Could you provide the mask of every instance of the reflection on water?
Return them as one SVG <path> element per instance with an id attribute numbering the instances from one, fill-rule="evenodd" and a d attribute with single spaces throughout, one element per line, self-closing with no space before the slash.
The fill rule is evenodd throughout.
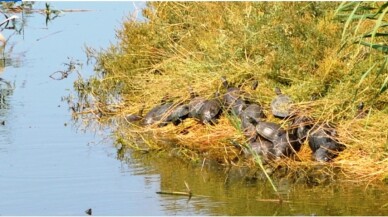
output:
<path id="1" fill-rule="evenodd" d="M 286 178 L 275 180 L 284 200 L 281 204 L 276 199 L 276 195 L 265 178 L 257 177 L 257 173 L 243 168 L 227 168 L 209 163 L 203 167 L 182 161 L 178 159 L 165 156 L 160 153 L 146 153 L 128 150 L 122 151 L 116 156 L 132 168 L 131 175 L 142 176 L 160 177 L 159 190 L 166 191 L 186 191 L 185 182 L 187 182 L 194 195 L 190 200 L 187 196 L 165 195 L 155 195 L 160 200 L 162 210 L 168 215 L 180 215 L 184 214 L 191 215 L 366 215 L 386 215 L 388 211 L 387 203 L 388 193 L 385 186 L 370 186 L 366 188 L 348 183 L 332 183 L 320 186 L 311 186 L 301 183 L 295 184 Z"/>

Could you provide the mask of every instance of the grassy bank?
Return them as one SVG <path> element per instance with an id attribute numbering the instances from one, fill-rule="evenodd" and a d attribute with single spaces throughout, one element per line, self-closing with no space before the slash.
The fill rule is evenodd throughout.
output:
<path id="1" fill-rule="evenodd" d="M 381 3 L 269 2 L 208 2 L 204 3 L 190 2 L 152 2 L 141 12 L 147 21 L 137 21 L 135 17 L 129 17 L 117 33 L 120 43 L 99 51 L 88 48 L 87 53 L 96 59 L 96 75 L 86 79 L 81 79 L 74 83 L 81 102 L 88 102 L 87 108 L 76 112 L 95 114 L 101 122 L 111 117 L 121 117 L 138 111 L 144 105 L 147 112 L 167 95 L 176 102 L 187 102 L 190 96 L 188 88 L 192 87 L 199 95 L 210 98 L 217 90 L 224 93 L 220 78 L 225 75 L 229 81 L 242 87 L 254 101 L 262 104 L 269 121 L 284 123 L 271 115 L 269 105 L 275 95 L 273 87 L 280 87 L 283 92 L 291 96 L 299 113 L 311 117 L 320 122 L 330 122 L 336 125 L 340 141 L 348 147 L 330 164 L 340 168 L 347 180 L 368 181 L 388 179 L 388 101 L 385 45 L 386 37 L 384 36 L 386 5 Z M 224 164 L 235 164 L 250 163 L 241 157 L 233 142 L 244 144 L 245 139 L 241 132 L 237 118 L 223 114 L 218 125 L 210 126 L 199 124 L 192 120 L 186 120 L 179 126 L 168 125 L 162 128 L 120 124 L 115 134 L 119 142 L 134 148 L 163 149 L 191 159 L 215 159 Z M 302 161 L 284 160 L 275 164 L 286 165 L 294 171 L 316 163 L 310 160 L 311 152 L 307 145 L 297 154 Z M 359 102 L 365 102 L 366 118 L 355 118 Z M 255 90 L 250 90 L 249 85 L 256 78 L 260 86 Z"/>

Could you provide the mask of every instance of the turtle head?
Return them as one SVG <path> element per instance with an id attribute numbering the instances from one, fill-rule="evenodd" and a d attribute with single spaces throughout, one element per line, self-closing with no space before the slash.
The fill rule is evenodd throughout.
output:
<path id="1" fill-rule="evenodd" d="M 256 125 L 260 122 L 252 117 L 248 116 L 247 117 L 248 122 L 249 122 L 254 125 L 256 126 Z"/>
<path id="2" fill-rule="evenodd" d="M 141 108 L 139 110 L 138 114 L 141 118 L 143 115 L 143 113 L 145 108 L 145 104 L 142 104 Z"/>
<path id="3" fill-rule="evenodd" d="M 171 100 L 171 98 L 167 93 L 161 100 L 160 102 L 162 105 L 166 103 L 170 100 Z"/>
<path id="4" fill-rule="evenodd" d="M 229 84 L 225 76 L 223 76 L 221 77 L 222 85 L 225 87 L 223 88 L 228 88 L 229 86 Z"/>
<path id="5" fill-rule="evenodd" d="M 277 95 L 281 95 L 282 93 L 280 89 L 281 88 L 275 87 L 275 89 L 274 90 Z"/>
<path id="6" fill-rule="evenodd" d="M 259 83 L 258 80 L 254 80 L 251 86 L 251 90 L 256 90 L 258 86 Z"/>
<path id="7" fill-rule="evenodd" d="M 189 91 L 191 99 L 192 99 L 199 96 L 198 93 L 194 92 L 193 88 L 191 86 L 187 89 L 189 89 Z"/>
<path id="8" fill-rule="evenodd" d="M 364 102 L 360 102 L 357 106 L 358 111 L 362 111 L 364 108 Z"/>

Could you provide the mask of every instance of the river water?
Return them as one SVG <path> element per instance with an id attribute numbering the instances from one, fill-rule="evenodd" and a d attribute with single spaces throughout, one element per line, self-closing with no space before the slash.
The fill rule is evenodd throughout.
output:
<path id="1" fill-rule="evenodd" d="M 158 153 L 146 154 L 128 150 L 123 152 L 114 147 L 112 142 L 108 137 L 109 129 L 99 132 L 79 129 L 79 124 L 73 124 L 67 102 L 60 100 L 72 93 L 72 85 L 78 74 L 73 73 L 63 80 L 55 80 L 49 77 L 53 72 L 66 69 L 65 63 L 69 63 L 69 59 L 76 60 L 84 64 L 80 72 L 85 77 L 93 73 L 91 65 L 86 65 L 85 45 L 99 49 L 108 47 L 110 43 L 115 43 L 115 29 L 120 28 L 122 20 L 136 9 L 143 7 L 145 3 L 117 2 L 50 2 L 51 7 L 55 9 L 91 9 L 86 12 L 67 12 L 46 23 L 46 17 L 39 13 L 25 14 L 18 21 L 19 33 L 14 30 L 3 30 L 2 34 L 9 39 L 3 53 L 0 77 L 6 81 L 1 83 L 1 93 L 0 122 L 4 120 L 4 125 L 0 125 L 0 215 L 86 215 L 84 210 L 92 208 L 94 215 L 388 215 L 388 195 L 387 186 L 346 185 L 333 183 L 315 186 L 289 183 L 287 179 L 278 180 L 276 183 L 284 199 L 283 203 L 269 200 L 277 197 L 265 179 L 252 178 L 240 169 L 230 169 L 209 164 L 204 167 L 167 157 L 161 157 Z M 156 194 L 157 191 L 186 191 L 185 181 L 195 195 L 191 198 L 181 196 Z M 35 9 L 45 9 L 44 3 L 38 2 L 33 5 Z"/>

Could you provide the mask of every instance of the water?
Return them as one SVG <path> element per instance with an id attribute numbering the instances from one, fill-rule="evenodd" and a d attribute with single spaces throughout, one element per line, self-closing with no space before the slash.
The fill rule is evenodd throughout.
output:
<path id="1" fill-rule="evenodd" d="M 12 36 L 5 50 L 9 62 L 0 76 L 15 86 L 14 92 L 7 97 L 7 108 L 2 108 L 0 120 L 5 120 L 6 125 L 0 127 L 0 215 L 83 215 L 85 209 L 92 208 L 95 214 L 105 215 L 126 214 L 143 214 L 143 201 L 137 199 L 138 195 L 147 195 L 142 177 L 134 176 L 122 171 L 122 164 L 115 159 L 115 150 L 109 142 L 100 144 L 102 137 L 91 132 L 82 134 L 71 122 L 71 114 L 66 103 L 61 101 L 61 97 L 68 95 L 77 74 L 72 74 L 65 80 L 54 80 L 49 77 L 53 72 L 67 68 L 62 64 L 68 62 L 68 56 L 86 63 L 86 57 L 83 49 L 85 45 L 96 48 L 109 46 L 109 42 L 115 42 L 115 30 L 120 27 L 122 19 L 134 10 L 134 4 L 129 2 L 117 3 L 52 3 L 54 9 L 89 9 L 93 11 L 67 13 L 53 20 L 46 27 L 45 16 L 35 13 L 27 16 L 23 34 L 10 36 L 14 31 L 4 29 L 3 34 L 7 37 Z M 148 214 L 158 214 L 156 206 L 147 208 Z M 81 73 L 85 76 L 93 72 L 85 66 Z M 44 3 L 36 3 L 34 8 L 44 8 Z M 13 46 L 12 52 L 6 52 Z M 157 199 L 149 197 L 153 201 Z"/>
<path id="2" fill-rule="evenodd" d="M 0 215 L 85 215 L 84 211 L 92 207 L 94 215 L 388 215 L 388 192 L 385 186 L 362 186 L 330 184 L 319 186 L 307 186 L 303 184 L 290 184 L 286 178 L 276 182 L 285 201 L 282 203 L 264 200 L 277 198 L 267 181 L 263 179 L 256 179 L 252 173 L 237 169 L 229 169 L 210 164 L 204 167 L 163 156 L 159 153 L 147 154 L 114 148 L 110 140 L 105 138 L 109 131 L 96 132 L 90 131 L 84 132 L 72 123 L 71 114 L 66 103 L 60 99 L 70 94 L 74 81 L 78 76 L 74 73 L 64 80 L 53 80 L 49 76 L 56 71 L 67 69 L 63 64 L 69 62 L 68 57 L 86 64 L 86 58 L 83 47 L 87 45 L 96 48 L 105 48 L 115 41 L 115 29 L 120 28 L 122 19 L 134 10 L 134 4 L 129 2 L 92 3 L 82 2 L 51 2 L 53 9 L 88 9 L 93 10 L 88 12 L 70 12 L 54 19 L 46 25 L 44 15 L 37 13 L 25 15 L 25 25 L 21 34 L 13 34 L 13 30 L 3 30 L 5 37 L 11 37 L 5 49 L 5 59 L 0 76 L 15 88 L 3 94 L 4 102 L 0 108 L 0 121 L 5 121 L 5 125 L 0 125 Z M 156 191 L 186 191 L 185 181 L 195 195 L 190 199 L 184 196 L 160 195 Z M 84 66 L 80 73 L 86 77 L 92 73 L 92 66 Z M 44 3 L 35 3 L 34 8 L 45 8 Z M 143 3 L 136 3 L 137 7 L 142 7 Z M 1 83 L 3 92 L 6 85 Z"/>

